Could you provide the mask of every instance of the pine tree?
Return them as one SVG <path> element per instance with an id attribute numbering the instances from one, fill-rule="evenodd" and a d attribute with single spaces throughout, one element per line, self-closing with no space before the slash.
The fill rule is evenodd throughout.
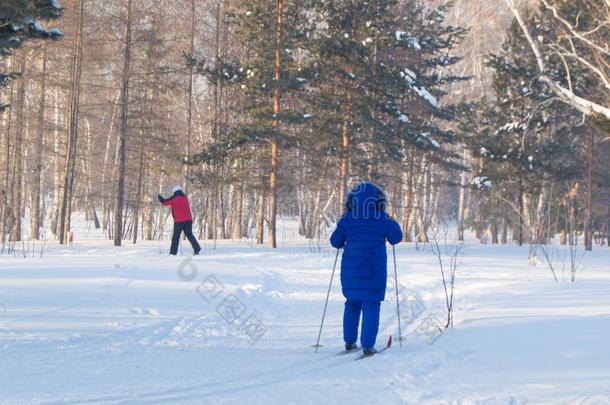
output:
<path id="1" fill-rule="evenodd" d="M 481 103 L 475 130 L 471 120 L 464 131 L 475 135 L 465 138 L 473 154 L 479 159 L 476 168 L 478 174 L 474 184 L 478 189 L 492 192 L 479 195 L 482 205 L 490 201 L 492 206 L 507 205 L 513 209 L 516 239 L 520 245 L 528 239 L 534 243 L 544 243 L 557 227 L 548 215 L 549 209 L 553 204 L 557 205 L 574 187 L 574 182 L 584 178 L 584 133 L 588 125 L 576 110 L 558 101 L 547 85 L 537 80 L 538 72 L 535 58 L 517 23 L 513 21 L 501 52 L 490 56 L 488 64 L 495 70 L 493 85 L 496 99 L 491 103 Z M 562 85 L 570 86 L 579 94 L 585 94 L 596 87 L 590 75 L 572 61 L 557 56 L 548 60 L 549 72 Z M 558 34 L 546 9 L 542 8 L 538 13 L 532 13 L 526 20 L 532 34 L 541 44 L 557 41 Z M 506 221 L 506 213 L 501 210 L 495 212 L 486 209 L 488 221 Z M 565 68 L 576 74 L 570 83 L 562 83 L 566 80 L 563 74 Z"/>
<path id="2" fill-rule="evenodd" d="M 439 101 L 448 85 L 467 78 L 451 75 L 444 75 L 442 71 L 460 60 L 451 55 L 451 48 L 459 42 L 465 33 L 463 29 L 445 25 L 444 20 L 445 7 L 428 12 L 419 1 L 400 2 L 392 0 L 368 1 L 320 1 L 314 1 L 314 14 L 319 19 L 317 26 L 323 28 L 313 33 L 309 50 L 316 60 L 317 77 L 310 100 L 313 104 L 319 131 L 330 134 L 335 141 L 337 155 L 341 156 L 339 188 L 340 201 L 344 199 L 351 166 L 354 176 L 380 181 L 380 173 L 387 172 L 384 163 L 401 162 L 408 147 L 426 153 L 434 161 L 450 167 L 455 154 L 441 144 L 457 142 L 454 132 L 441 129 L 438 121 L 454 119 L 454 106 L 442 106 Z"/>
<path id="3" fill-rule="evenodd" d="M 213 83 L 221 80 L 225 85 L 237 88 L 243 100 L 241 107 L 236 113 L 241 122 L 226 133 L 205 151 L 196 155 L 191 163 L 218 161 L 225 157 L 260 159 L 260 147 L 268 146 L 270 150 L 269 158 L 258 175 L 261 180 L 260 190 L 268 189 L 268 196 L 259 200 L 268 202 L 269 245 L 273 248 L 277 247 L 276 232 L 277 200 L 280 150 L 294 143 L 294 135 L 287 130 L 288 126 L 301 124 L 307 120 L 306 115 L 287 106 L 284 101 L 302 90 L 308 78 L 308 71 L 301 66 L 300 54 L 308 23 L 303 2 L 294 0 L 258 1 L 243 1 L 236 2 L 233 12 L 229 15 L 237 40 L 247 45 L 247 52 L 242 59 L 205 61 L 195 61 L 191 59 L 189 63 L 197 63 L 199 73 L 204 75 Z M 200 178 L 206 177 L 200 173 Z"/>
<path id="4" fill-rule="evenodd" d="M 33 2 L 25 0 L 3 0 L 0 6 L 0 57 L 5 57 L 9 55 L 16 49 L 22 46 L 25 41 L 29 39 L 40 38 L 49 38 L 56 39 L 63 35 L 59 28 L 47 29 L 42 26 L 39 20 L 50 20 L 60 18 L 64 9 L 57 0 L 44 0 Z M 8 81 L 16 76 L 16 73 L 6 72 L 0 72 L 0 88 L 6 85 Z M 7 106 L 0 103 L 0 112 Z"/>

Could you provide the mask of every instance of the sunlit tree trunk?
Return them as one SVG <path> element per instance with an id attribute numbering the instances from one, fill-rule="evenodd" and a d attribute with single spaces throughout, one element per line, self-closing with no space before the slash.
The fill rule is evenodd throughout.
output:
<path id="1" fill-rule="evenodd" d="M 113 130 L 118 110 L 118 105 L 120 100 L 121 92 L 122 91 L 118 90 L 113 100 L 111 116 L 107 131 L 107 135 L 104 152 L 103 167 L 105 169 L 108 167 L 112 146 Z M 108 229 L 110 213 L 110 207 L 109 196 L 103 194 L 102 199 L 102 227 L 105 231 Z M 107 169 L 103 170 L 101 178 L 101 187 L 105 190 L 108 188 L 106 183 L 107 181 Z M 117 143 L 118 141 L 118 130 L 117 132 Z"/>
<path id="2" fill-rule="evenodd" d="M 264 240 L 264 228 L 265 206 L 265 191 L 263 187 L 259 192 L 258 199 L 257 209 L 256 232 L 256 240 L 257 244 L 263 244 Z"/>
<path id="3" fill-rule="evenodd" d="M 406 165 L 403 176 L 404 179 L 403 184 L 403 210 L 402 217 L 403 241 L 408 242 L 412 242 L 411 227 L 411 221 L 413 209 L 415 166 L 415 153 L 411 150 L 407 150 L 407 156 Z"/>
<path id="4" fill-rule="evenodd" d="M 277 248 L 276 233 L 277 201 L 278 187 L 279 153 L 278 141 L 275 137 L 270 140 L 271 146 L 271 167 L 269 185 L 269 244 L 271 248 Z M 276 117 L 280 114 L 280 110 L 282 69 L 282 62 L 281 58 L 283 33 L 284 5 L 284 0 L 276 0 L 276 38 L 274 71 L 275 85 L 274 93 L 273 110 Z M 280 125 L 280 120 L 275 120 L 273 124 L 276 128 Z"/>
<path id="5" fill-rule="evenodd" d="M 74 46 L 72 71 L 71 76 L 72 77 L 70 99 L 70 111 L 65 165 L 64 169 L 63 188 L 62 193 L 58 227 L 58 236 L 60 244 L 66 244 L 69 240 L 71 204 L 74 182 L 76 174 L 76 159 L 78 135 L 78 120 L 80 104 L 80 85 L 82 69 L 82 44 L 84 13 L 84 0 L 81 0 L 79 7 L 79 24 Z"/>
<path id="6" fill-rule="evenodd" d="M 5 111 L 3 119 L 4 119 L 4 126 L 6 129 L 4 140 L 4 144 L 5 148 L 4 152 L 4 171 L 3 188 L 0 196 L 1 200 L 0 213 L 0 240 L 2 243 L 2 251 L 4 251 L 4 244 L 6 240 L 6 232 L 9 222 L 9 213 L 10 213 L 8 205 L 10 200 L 9 198 L 10 176 L 10 168 L 11 158 L 10 154 L 11 146 L 12 111 L 14 82 L 11 82 L 9 92 L 11 99 L 9 105 L 8 111 Z M 8 67 L 11 68 L 11 60 L 9 59 Z"/>
<path id="7" fill-rule="evenodd" d="M 339 194 L 339 201 L 340 207 L 339 211 L 342 212 L 344 208 L 343 206 L 345 202 L 347 191 L 347 184 L 349 173 L 350 149 L 350 135 L 352 116 L 352 109 L 353 103 L 352 96 L 352 92 L 348 90 L 346 97 L 346 104 L 344 108 L 342 128 L 342 152 L 340 173 Z"/>
<path id="8" fill-rule="evenodd" d="M 187 90 L 188 95 L 187 106 L 187 138 L 185 155 L 188 159 L 191 155 L 192 133 L 193 90 L 194 74 L 194 67 L 190 64 L 189 69 L 188 89 Z M 194 55 L 195 25 L 196 15 L 195 4 L 195 0 L 191 0 L 191 21 L 190 44 L 190 54 Z M 184 185 L 184 190 L 186 194 L 188 194 L 190 182 L 189 178 L 190 176 L 190 165 L 185 162 L 183 163 Z"/>
<path id="9" fill-rule="evenodd" d="M 32 205 L 31 218 L 31 235 L 33 239 L 40 239 L 40 228 L 42 224 L 41 207 L 41 186 L 42 164 L 45 124 L 46 83 L 47 69 L 47 55 L 46 46 L 43 46 L 41 58 L 41 69 L 42 77 L 41 77 L 38 122 L 38 128 L 35 151 L 35 165 L 33 173 L 31 207 Z"/>
<path id="10" fill-rule="evenodd" d="M 137 183 L 136 198 L 134 204 L 134 223 L 132 231 L 132 242 L 134 245 L 137 241 L 138 235 L 139 220 L 139 216 L 141 211 L 142 187 L 143 189 L 144 177 L 145 161 L 146 155 L 144 133 L 141 131 L 140 137 L 141 141 L 140 148 L 140 152 L 138 168 L 138 178 Z"/>
<path id="11" fill-rule="evenodd" d="M 459 197 L 457 219 L 457 235 L 459 241 L 464 241 L 464 225 L 465 215 L 464 215 L 466 203 L 467 191 L 467 172 L 463 170 L 460 174 L 460 182 Z M 464 148 L 463 157 L 463 163 L 467 165 L 467 152 Z"/>
<path id="12" fill-rule="evenodd" d="M 19 81 L 17 90 L 16 109 L 16 121 L 15 142 L 13 158 L 12 196 L 13 197 L 11 206 L 12 212 L 10 241 L 20 241 L 22 236 L 21 219 L 23 188 L 23 161 L 24 157 L 23 150 L 23 142 L 25 127 L 25 81 L 23 77 Z M 20 71 L 25 73 L 27 57 L 23 49 L 20 59 Z"/>

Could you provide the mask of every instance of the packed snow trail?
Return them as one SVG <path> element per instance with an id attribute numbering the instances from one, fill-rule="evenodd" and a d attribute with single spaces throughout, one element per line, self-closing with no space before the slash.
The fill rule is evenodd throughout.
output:
<path id="1" fill-rule="evenodd" d="M 360 354 L 336 356 L 343 348 L 341 328 L 343 301 L 337 279 L 332 289 L 319 353 L 310 347 L 315 342 L 335 252 L 327 248 L 315 252 L 305 241 L 293 240 L 273 251 L 243 242 L 219 242 L 214 250 L 208 242 L 201 257 L 168 257 L 157 242 L 117 248 L 104 241 L 79 242 L 70 247 L 49 246 L 42 259 L 0 256 L 0 403 L 211 403 L 380 403 L 610 403 L 610 249 L 597 249 L 587 256 L 587 265 L 575 283 L 555 283 L 546 268 L 527 265 L 527 248 L 470 244 L 464 249 L 457 275 L 455 328 L 440 336 L 438 326 L 444 322 L 444 297 L 436 260 L 429 249 L 402 244 L 396 248 L 404 339 L 402 350 L 395 341 L 391 350 L 362 362 L 351 361 Z M 377 348 L 382 347 L 390 334 L 397 338 L 394 287 L 390 282 L 382 311 Z"/>

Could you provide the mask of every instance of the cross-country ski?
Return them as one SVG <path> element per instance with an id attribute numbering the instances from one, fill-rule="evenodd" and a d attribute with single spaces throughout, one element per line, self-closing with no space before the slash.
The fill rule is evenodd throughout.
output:
<path id="1" fill-rule="evenodd" d="M 392 337 L 390 336 L 386 345 L 382 349 L 378 350 L 373 350 L 362 354 L 355 359 L 355 361 L 361 360 L 372 357 L 381 353 L 391 348 L 392 344 Z"/>

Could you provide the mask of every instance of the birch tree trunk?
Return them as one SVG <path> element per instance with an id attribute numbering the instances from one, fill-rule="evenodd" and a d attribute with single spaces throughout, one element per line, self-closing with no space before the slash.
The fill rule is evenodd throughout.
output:
<path id="1" fill-rule="evenodd" d="M 459 197 L 457 219 L 457 235 L 459 241 L 464 241 L 464 222 L 465 216 L 464 214 L 466 202 L 467 180 L 467 174 L 465 170 L 460 173 L 460 184 Z M 468 150 L 464 149 L 463 154 L 463 163 L 466 164 L 467 160 L 467 151 Z"/>
<path id="2" fill-rule="evenodd" d="M 548 195 L 548 187 L 544 186 L 541 189 L 541 190 L 536 208 L 536 212 L 534 229 L 535 229 L 533 237 L 535 239 L 534 242 L 540 244 L 546 243 L 546 237 L 545 237 L 548 224 L 547 223 L 546 218 Z"/>
<path id="3" fill-rule="evenodd" d="M 419 198 L 416 198 L 417 204 L 416 211 L 415 209 L 416 215 L 417 233 L 418 241 L 422 243 L 428 243 L 429 239 L 427 233 L 427 212 L 429 195 L 430 177 L 428 160 L 424 157 L 422 160 L 422 173 L 420 174 L 421 184 L 417 189 L 421 191 Z"/>
<path id="4" fill-rule="evenodd" d="M 244 180 L 243 177 L 238 187 L 238 190 L 236 198 L 236 218 L 234 224 L 234 230 L 233 237 L 238 240 L 241 239 L 243 231 L 242 229 L 243 225 L 244 195 Z"/>
<path id="5" fill-rule="evenodd" d="M 415 153 L 412 151 L 408 151 L 408 163 L 403 176 L 404 180 L 403 199 L 403 242 L 412 242 L 411 225 L 411 220 L 413 208 L 415 168 Z"/>
<path id="6" fill-rule="evenodd" d="M 257 212 L 256 233 L 256 240 L 257 244 L 263 244 L 264 240 L 264 228 L 265 206 L 265 192 L 263 187 L 259 192 Z"/>

